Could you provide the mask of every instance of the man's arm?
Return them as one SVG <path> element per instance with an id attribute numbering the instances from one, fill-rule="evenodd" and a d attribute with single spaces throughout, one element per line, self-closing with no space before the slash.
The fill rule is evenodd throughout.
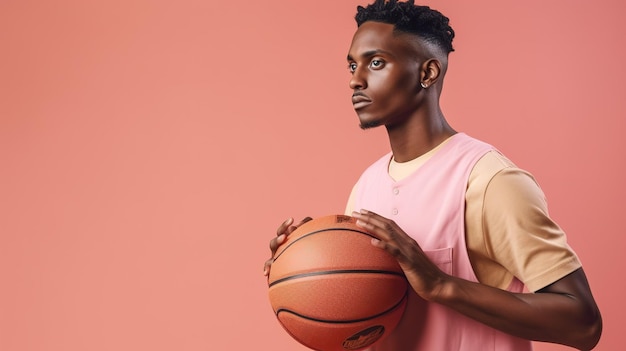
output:
<path id="1" fill-rule="evenodd" d="M 440 287 L 436 288 L 439 293 L 429 297 L 430 300 L 446 305 L 476 320 L 507 333 L 527 339 L 557 343 L 574 347 L 580 350 L 591 350 L 599 340 L 602 328 L 602 322 L 599 311 L 591 294 L 584 272 L 581 268 L 534 294 L 515 294 L 502 290 L 452 277 L 442 279 Z"/>
<path id="2" fill-rule="evenodd" d="M 357 224 L 376 236 L 379 240 L 373 239 L 372 244 L 387 251 L 397 259 L 404 271 L 409 282 L 418 295 L 429 301 L 445 305 L 455 310 L 487 325 L 513 335 L 532 340 L 552 342 L 571 346 L 581 350 L 591 350 L 598 342 L 602 329 L 602 322 L 600 314 L 592 295 L 584 272 L 581 268 L 533 294 L 517 294 L 447 275 L 429 260 L 417 243 L 409 236 L 393 221 L 368 211 L 362 210 L 351 214 L 358 219 Z"/>

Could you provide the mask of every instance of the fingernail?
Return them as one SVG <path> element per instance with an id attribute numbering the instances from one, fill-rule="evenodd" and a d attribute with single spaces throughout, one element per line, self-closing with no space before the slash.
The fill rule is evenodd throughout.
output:
<path id="1" fill-rule="evenodd" d="M 285 238 L 285 234 L 282 234 L 278 236 L 277 239 L 277 243 L 279 244 L 283 242 Z"/>

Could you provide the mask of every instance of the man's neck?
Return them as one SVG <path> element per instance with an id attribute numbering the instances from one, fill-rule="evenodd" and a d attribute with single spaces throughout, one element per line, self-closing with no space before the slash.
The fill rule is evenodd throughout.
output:
<path id="1" fill-rule="evenodd" d="M 414 159 L 426 153 L 456 133 L 448 124 L 442 114 L 439 114 L 426 117 L 414 119 L 401 126 L 393 128 L 387 128 L 390 143 L 394 159 L 398 162 L 406 162 Z"/>

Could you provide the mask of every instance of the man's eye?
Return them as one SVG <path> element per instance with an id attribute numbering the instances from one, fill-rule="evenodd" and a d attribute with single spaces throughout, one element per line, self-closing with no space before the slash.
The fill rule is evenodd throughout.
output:
<path id="1" fill-rule="evenodd" d="M 357 67 L 355 63 L 350 63 L 348 66 L 350 72 L 353 72 L 351 73 L 355 72 L 355 71 Z"/>
<path id="2" fill-rule="evenodd" d="M 381 60 L 372 60 L 371 62 L 371 66 L 374 68 L 381 68 L 384 64 L 385 63 Z"/>

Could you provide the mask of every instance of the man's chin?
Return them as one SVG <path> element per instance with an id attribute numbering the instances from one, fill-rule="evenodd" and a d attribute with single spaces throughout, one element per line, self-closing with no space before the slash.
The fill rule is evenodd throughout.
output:
<path id="1" fill-rule="evenodd" d="M 363 130 L 379 127 L 382 124 L 378 121 L 361 121 L 359 125 L 359 127 Z"/>

